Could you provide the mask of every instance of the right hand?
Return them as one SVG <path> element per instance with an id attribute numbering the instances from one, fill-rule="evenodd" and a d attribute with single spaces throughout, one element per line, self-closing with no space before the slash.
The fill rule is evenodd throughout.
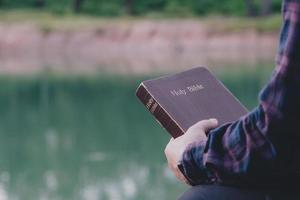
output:
<path id="1" fill-rule="evenodd" d="M 182 158 L 184 150 L 186 149 L 188 145 L 194 142 L 199 142 L 205 144 L 207 140 L 206 132 L 207 132 L 211 129 L 216 128 L 218 125 L 218 121 L 215 119 L 211 119 L 207 120 L 203 120 L 198 122 L 189 128 L 185 134 L 175 139 L 172 138 L 167 145 L 165 149 L 165 153 L 168 163 L 169 168 L 170 168 L 178 179 L 188 184 L 188 182 L 184 177 L 178 168 L 178 165 Z"/>

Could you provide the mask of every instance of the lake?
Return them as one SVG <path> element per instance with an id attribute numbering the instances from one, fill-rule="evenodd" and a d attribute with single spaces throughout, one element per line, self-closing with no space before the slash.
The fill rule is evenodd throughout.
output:
<path id="1" fill-rule="evenodd" d="M 174 199 L 187 188 L 176 180 L 167 167 L 163 151 L 170 137 L 159 125 L 138 100 L 135 96 L 135 90 L 141 80 L 154 76 L 143 77 L 114 75 L 69 76 L 65 75 L 44 74 L 36 76 L 0 76 L 0 157 L 0 200 L 13 199 L 32 200 L 36 199 L 47 200 L 83 199 L 94 200 L 133 200 Z M 235 70 L 228 71 L 224 69 L 215 71 L 217 75 L 242 102 L 250 109 L 256 105 L 258 92 L 269 76 L 272 64 L 267 67 L 261 65 L 254 68 L 241 67 Z"/>

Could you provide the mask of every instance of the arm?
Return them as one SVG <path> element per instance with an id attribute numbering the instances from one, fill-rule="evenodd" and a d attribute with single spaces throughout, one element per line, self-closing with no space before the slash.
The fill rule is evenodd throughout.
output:
<path id="1" fill-rule="evenodd" d="M 286 175 L 294 170 L 296 141 L 300 141 L 298 128 L 300 109 L 300 1 L 285 0 L 283 6 L 283 26 L 281 32 L 279 49 L 276 61 L 276 67 L 270 81 L 260 93 L 260 105 L 247 115 L 232 123 L 224 125 L 209 132 L 209 136 L 205 145 L 196 143 L 192 144 L 184 151 L 181 163 L 183 167 L 183 173 L 189 180 L 193 184 L 198 184 L 202 182 L 206 179 L 222 182 L 239 180 L 248 181 L 259 177 L 259 181 Z"/>

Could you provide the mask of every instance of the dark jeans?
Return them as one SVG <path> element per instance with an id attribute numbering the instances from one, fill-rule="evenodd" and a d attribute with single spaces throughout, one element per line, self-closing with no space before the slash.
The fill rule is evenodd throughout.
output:
<path id="1" fill-rule="evenodd" d="M 300 192 L 292 190 L 290 191 L 266 191 L 258 190 L 244 189 L 226 186 L 214 185 L 200 185 L 198 186 L 194 186 L 188 189 L 178 200 L 300 200 Z"/>

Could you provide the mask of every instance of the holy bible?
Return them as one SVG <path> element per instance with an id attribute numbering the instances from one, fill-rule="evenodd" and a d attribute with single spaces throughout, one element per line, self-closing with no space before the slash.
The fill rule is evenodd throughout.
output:
<path id="1" fill-rule="evenodd" d="M 198 67 L 177 74 L 158 78 L 156 79 L 143 81 L 137 89 L 136 94 L 140 100 L 153 115 L 158 122 L 175 138 L 184 134 L 190 126 L 201 120 L 212 118 L 216 118 L 220 125 L 236 120 L 247 113 L 248 111 L 220 81 L 205 67 Z"/>

